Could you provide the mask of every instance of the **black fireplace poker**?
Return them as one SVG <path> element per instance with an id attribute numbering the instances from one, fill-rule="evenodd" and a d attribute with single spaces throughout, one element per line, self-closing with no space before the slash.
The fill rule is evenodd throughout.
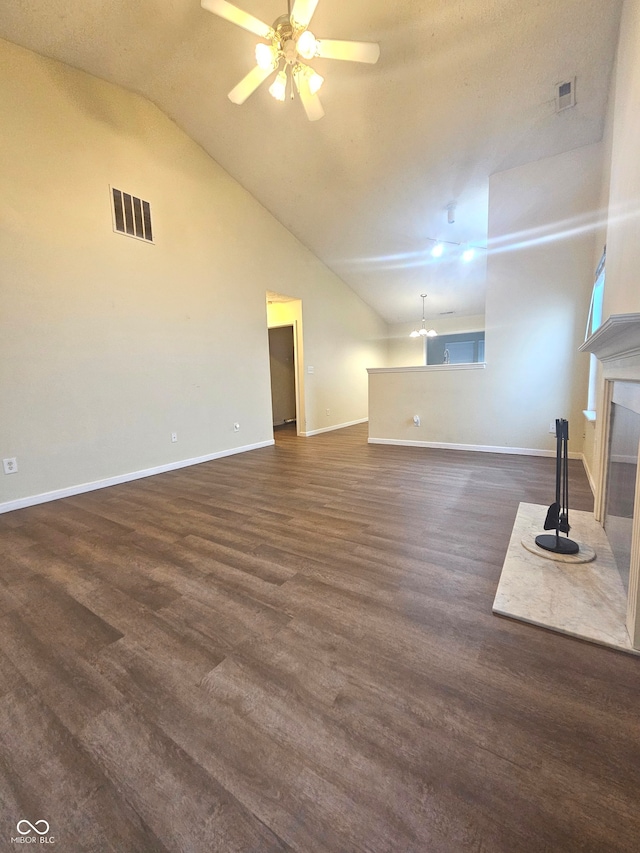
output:
<path id="1" fill-rule="evenodd" d="M 535 539 L 535 543 L 540 547 L 551 552 L 568 555 L 575 554 L 579 551 L 579 545 L 574 541 L 568 538 L 570 527 L 568 515 L 568 421 L 564 419 L 556 419 L 556 489 L 555 502 L 549 506 L 544 525 L 544 530 L 551 530 L 555 528 L 555 534 L 540 534 Z M 560 532 L 566 534 L 566 538 L 560 536 Z"/>

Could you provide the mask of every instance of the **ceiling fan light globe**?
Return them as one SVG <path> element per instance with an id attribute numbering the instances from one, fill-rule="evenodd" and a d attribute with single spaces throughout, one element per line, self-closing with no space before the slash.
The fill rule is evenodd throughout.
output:
<path id="1" fill-rule="evenodd" d="M 276 55 L 276 51 L 273 46 L 262 43 L 257 43 L 255 50 L 255 56 L 257 65 L 264 70 L 269 70 L 275 68 L 277 56 Z"/>
<path id="2" fill-rule="evenodd" d="M 276 77 L 269 89 L 269 93 L 278 101 L 284 101 L 286 96 L 286 84 L 287 80 L 285 71 L 281 71 Z"/>
<path id="3" fill-rule="evenodd" d="M 309 60 L 315 57 L 317 51 L 318 43 L 314 35 L 309 30 L 305 30 L 298 38 L 297 43 L 297 51 L 305 59 Z"/>

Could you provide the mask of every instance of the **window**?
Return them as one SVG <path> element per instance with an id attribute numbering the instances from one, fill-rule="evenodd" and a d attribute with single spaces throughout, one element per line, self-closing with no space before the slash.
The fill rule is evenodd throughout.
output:
<path id="1" fill-rule="evenodd" d="M 484 362 L 484 341 L 485 335 L 484 331 L 439 335 L 435 337 L 426 339 L 427 348 L 426 355 L 426 364 L 430 365 L 441 364 L 464 364 Z"/>
<path id="2" fill-rule="evenodd" d="M 603 306 L 605 279 L 606 246 L 596 272 L 585 334 L 585 340 L 602 326 L 603 316 Z M 597 373 L 597 357 L 591 353 L 590 358 L 589 382 L 588 389 L 587 412 L 593 416 L 596 409 L 596 401 L 597 387 L 596 383 Z"/>
<path id="3" fill-rule="evenodd" d="M 605 279 L 605 271 L 606 249 L 598 266 L 592 293 L 586 332 L 585 339 L 595 332 L 602 324 L 603 303 Z"/>

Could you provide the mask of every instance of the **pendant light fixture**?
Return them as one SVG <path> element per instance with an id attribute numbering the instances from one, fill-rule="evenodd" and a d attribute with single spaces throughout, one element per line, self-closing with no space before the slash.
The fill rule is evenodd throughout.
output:
<path id="1" fill-rule="evenodd" d="M 427 294 L 421 294 L 422 302 L 422 323 L 421 328 L 413 330 L 410 334 L 410 337 L 414 338 L 421 337 L 434 337 L 438 334 L 436 330 L 432 328 L 427 330 L 425 316 L 425 301 Z"/>

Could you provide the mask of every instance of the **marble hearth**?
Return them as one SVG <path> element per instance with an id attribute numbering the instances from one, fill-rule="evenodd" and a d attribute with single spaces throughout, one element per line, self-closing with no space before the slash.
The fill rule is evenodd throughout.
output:
<path id="1" fill-rule="evenodd" d="M 627 596 L 604 530 L 590 512 L 570 511 L 571 536 L 581 547 L 585 544 L 595 551 L 595 558 L 587 562 L 572 562 L 561 558 L 557 560 L 534 553 L 523 546 L 523 542 L 533 543 L 537 534 L 542 532 L 548 506 L 520 503 L 493 607 L 493 612 L 565 634 L 623 651 L 640 655 L 640 650 L 633 649 L 625 624 Z"/>
<path id="2" fill-rule="evenodd" d="M 581 351 L 594 353 L 601 363 L 603 380 L 597 408 L 596 434 L 595 507 L 593 514 L 570 511 L 571 538 L 592 547 L 597 555 L 591 563 L 571 564 L 542 557 L 523 546 L 522 541 L 542 531 L 546 508 L 527 504 L 520 505 L 493 608 L 496 614 L 508 616 L 628 652 L 640 655 L 640 464 L 637 469 L 631 528 L 630 565 L 621 572 L 615 560 L 604 528 L 607 502 L 612 402 L 625 390 L 621 384 L 640 384 L 640 313 L 611 316 L 582 346 Z"/>

